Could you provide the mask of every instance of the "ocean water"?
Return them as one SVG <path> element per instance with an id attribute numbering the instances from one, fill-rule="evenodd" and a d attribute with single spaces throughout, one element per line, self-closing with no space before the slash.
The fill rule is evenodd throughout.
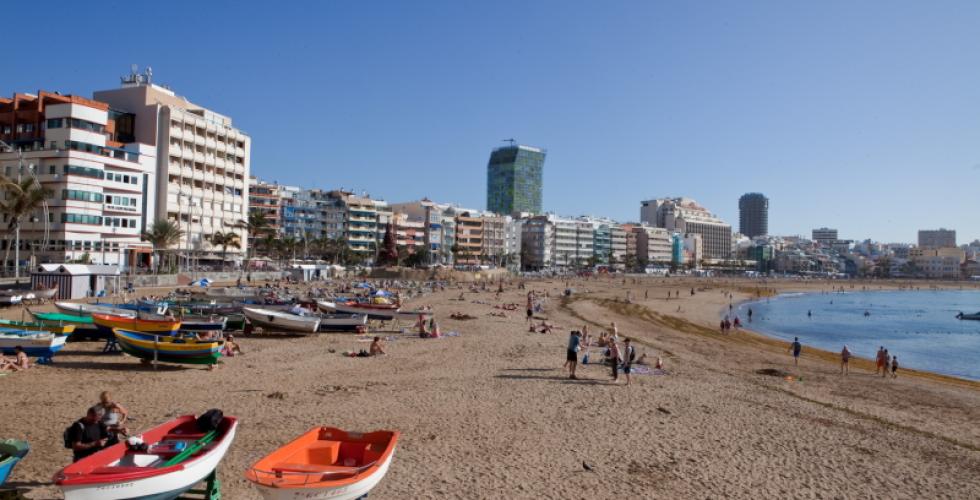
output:
<path id="1" fill-rule="evenodd" d="M 879 346 L 884 346 L 890 354 L 898 356 L 900 367 L 915 368 L 980 381 L 980 321 L 961 320 L 954 318 L 958 312 L 973 313 L 980 311 L 980 291 L 895 291 L 791 294 L 741 304 L 735 312 L 748 328 L 781 339 L 789 341 L 798 336 L 805 349 L 808 345 L 839 353 L 845 343 L 856 356 L 873 359 Z M 753 309 L 753 322 L 747 323 L 748 308 Z"/>

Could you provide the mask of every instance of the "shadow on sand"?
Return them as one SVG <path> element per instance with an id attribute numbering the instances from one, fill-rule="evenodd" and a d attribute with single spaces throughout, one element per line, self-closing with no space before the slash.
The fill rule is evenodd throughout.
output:
<path id="1" fill-rule="evenodd" d="M 57 360 L 48 366 L 55 368 L 78 369 L 105 370 L 104 369 L 112 370 L 140 372 L 152 372 L 175 371 L 193 368 L 194 366 L 169 364 L 160 363 L 155 367 L 148 363 L 141 363 L 135 360 L 121 361 L 126 358 L 115 358 L 121 360 L 117 362 L 74 361 Z"/>
<path id="2" fill-rule="evenodd" d="M 494 378 L 517 380 L 538 380 L 559 382 L 564 384 L 583 385 L 611 385 L 610 381 L 580 378 L 574 379 L 570 379 L 566 376 L 553 375 L 549 376 L 521 375 L 516 374 L 497 374 Z"/>

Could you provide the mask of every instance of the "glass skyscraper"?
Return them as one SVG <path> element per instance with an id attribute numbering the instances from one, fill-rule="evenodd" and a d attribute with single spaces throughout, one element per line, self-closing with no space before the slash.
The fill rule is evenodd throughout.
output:
<path id="1" fill-rule="evenodd" d="M 511 214 L 515 212 L 528 212 L 538 214 L 542 213 L 542 187 L 543 167 L 546 154 L 546 150 L 523 145 L 513 145 L 495 149 L 491 154 L 487 169 L 487 210 L 501 214 Z"/>

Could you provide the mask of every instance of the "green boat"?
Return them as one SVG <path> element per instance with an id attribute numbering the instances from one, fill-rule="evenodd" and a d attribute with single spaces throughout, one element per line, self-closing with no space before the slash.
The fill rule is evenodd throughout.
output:
<path id="1" fill-rule="evenodd" d="M 11 328 L 32 331 L 45 331 L 60 335 L 69 335 L 75 331 L 76 325 L 72 324 L 53 324 L 41 322 L 29 322 L 0 319 L 0 328 Z"/>
<path id="2" fill-rule="evenodd" d="M 68 324 L 83 325 L 94 325 L 92 316 L 83 316 L 61 313 L 41 313 L 28 310 L 28 312 L 36 318 L 38 322 L 45 324 L 56 325 Z"/>

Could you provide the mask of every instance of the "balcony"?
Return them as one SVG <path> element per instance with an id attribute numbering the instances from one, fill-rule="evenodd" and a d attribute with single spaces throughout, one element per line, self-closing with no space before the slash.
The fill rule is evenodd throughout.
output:
<path id="1" fill-rule="evenodd" d="M 202 170 L 194 169 L 192 178 L 195 180 L 203 181 L 204 179 L 204 173 Z"/>
<path id="2" fill-rule="evenodd" d="M 171 127 L 170 130 L 170 136 L 174 138 L 181 139 L 184 137 L 184 133 L 182 129 L 178 127 Z"/>
<path id="3" fill-rule="evenodd" d="M 205 159 L 205 155 L 202 153 L 195 151 L 193 155 L 193 159 L 195 163 L 204 163 Z"/>
<path id="4" fill-rule="evenodd" d="M 216 151 L 223 153 L 226 152 L 226 146 L 225 142 L 217 141 L 216 146 Z"/>
<path id="5" fill-rule="evenodd" d="M 184 148 L 182 151 L 181 158 L 184 159 L 189 160 L 193 160 L 194 156 L 194 154 L 193 150 L 188 148 Z"/>
<path id="6" fill-rule="evenodd" d="M 185 166 L 181 168 L 181 175 L 182 177 L 191 178 L 193 175 L 193 169 L 187 166 Z"/>

